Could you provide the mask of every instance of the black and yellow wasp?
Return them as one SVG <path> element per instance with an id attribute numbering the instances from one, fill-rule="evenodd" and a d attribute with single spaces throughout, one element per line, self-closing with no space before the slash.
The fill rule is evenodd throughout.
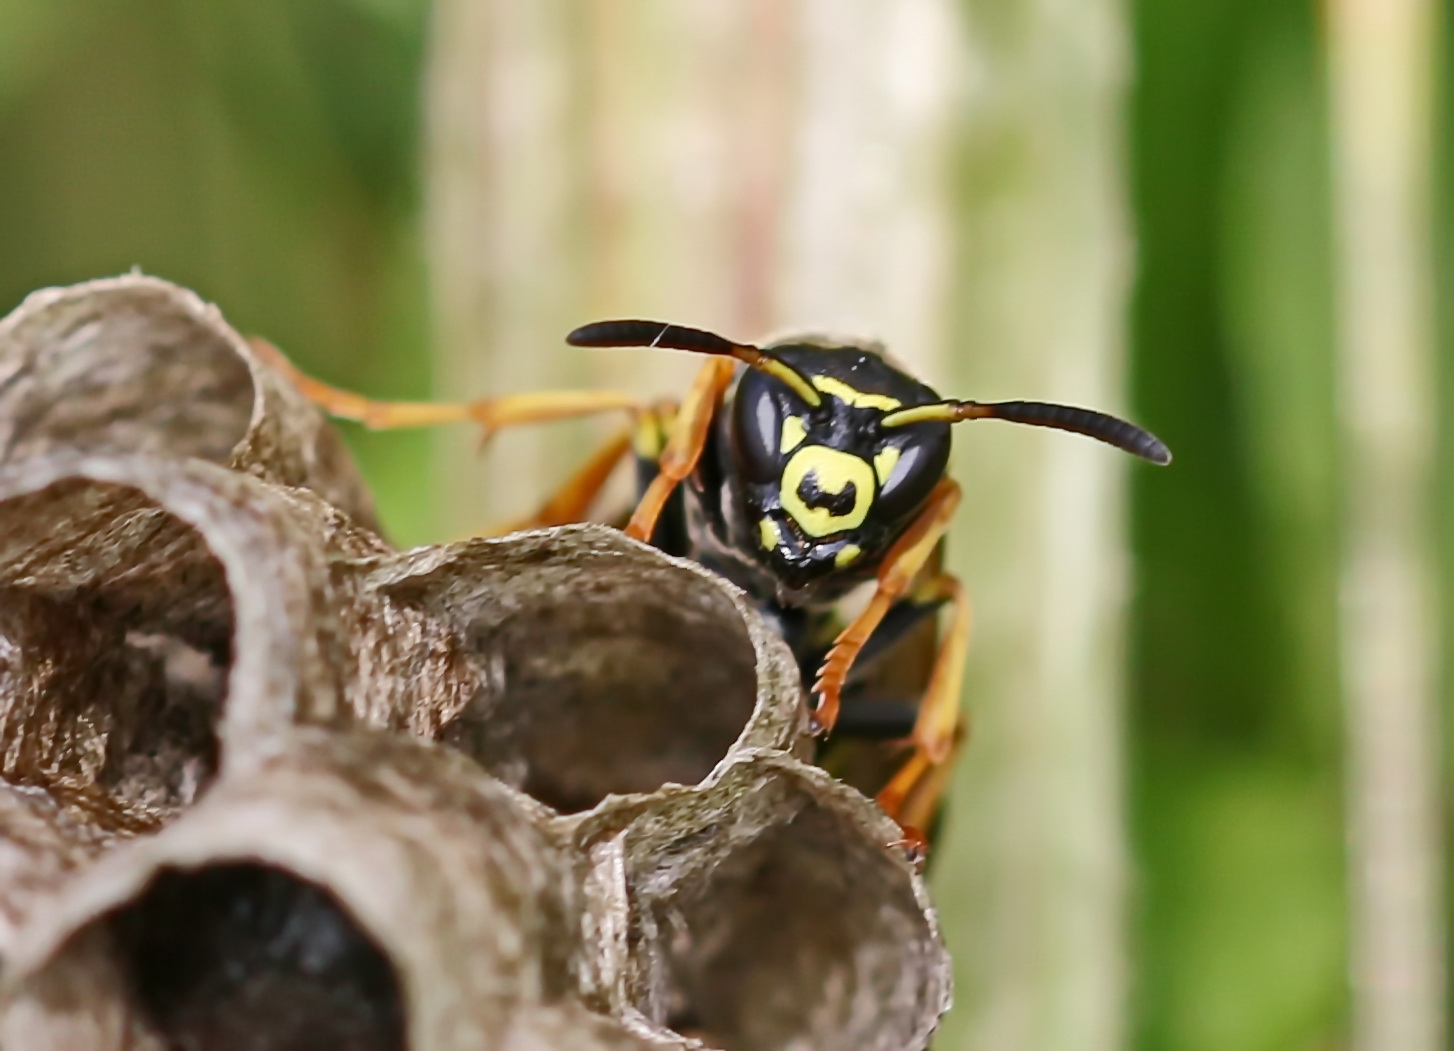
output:
<path id="1" fill-rule="evenodd" d="M 969 631 L 969 605 L 957 579 L 939 569 L 937 550 L 960 501 L 960 487 L 947 476 L 952 424 L 965 420 L 998 419 L 1071 431 L 1101 440 L 1159 465 L 1171 462 L 1163 442 L 1130 423 L 1095 411 L 1036 402 L 948 401 L 892 363 L 875 347 L 803 337 L 753 347 L 709 332 L 656 321 L 618 320 L 585 325 L 568 335 L 569 344 L 592 347 L 648 346 L 710 355 L 681 403 L 647 404 L 629 393 L 584 391 L 529 393 L 454 405 L 371 401 L 293 373 L 305 392 L 327 411 L 383 428 L 469 420 L 487 429 L 622 409 L 634 413 L 633 424 L 604 445 L 527 524 L 546 525 L 582 519 L 613 469 L 635 447 L 640 498 L 625 530 L 672 553 L 692 558 L 740 586 L 782 633 L 800 662 L 813 697 L 811 718 L 822 736 L 909 741 L 913 751 L 873 789 L 882 808 L 905 829 L 903 847 L 920 852 L 961 733 L 959 698 Z M 916 697 L 884 697 L 863 688 L 870 667 L 945 604 L 952 608 L 951 621 Z M 846 624 L 838 620 L 837 605 L 851 590 L 872 581 L 872 597 Z"/>

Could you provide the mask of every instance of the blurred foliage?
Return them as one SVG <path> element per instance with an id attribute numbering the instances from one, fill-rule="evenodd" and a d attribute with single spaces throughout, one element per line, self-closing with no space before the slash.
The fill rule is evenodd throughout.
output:
<path id="1" fill-rule="evenodd" d="M 429 386 L 422 269 L 417 235 L 420 72 L 427 11 L 423 0 L 211 0 L 0 0 L 0 245 L 0 299 L 9 307 L 34 288 L 138 268 L 183 283 L 222 305 L 241 331 L 265 335 L 316 371 L 361 389 L 423 396 Z M 420 541 L 431 534 L 425 434 L 356 435 L 366 469 L 387 495 L 385 516 L 399 538 Z"/>
<path id="2" fill-rule="evenodd" d="M 1449 56 L 1454 56 L 1454 19 L 1446 10 L 1437 47 L 1443 58 L 1436 102 L 1439 131 L 1435 141 L 1434 184 L 1435 318 L 1438 352 L 1436 436 L 1436 549 L 1440 574 L 1438 598 L 1441 613 L 1439 642 L 1441 655 L 1454 654 L 1454 557 L 1454 469 L 1454 427 L 1449 424 L 1449 406 L 1454 405 L 1454 133 L 1454 76 L 1450 72 Z M 1451 935 L 1445 943 L 1454 947 L 1454 865 L 1449 848 L 1454 842 L 1454 778 L 1448 771 L 1454 752 L 1454 659 L 1443 655 L 1441 691 L 1442 736 L 1440 754 L 1445 767 L 1442 780 L 1446 927 Z M 1447 970 L 1446 1005 L 1454 1004 L 1454 962 Z"/>
<path id="3" fill-rule="evenodd" d="M 1344 876 L 1336 658 L 1337 447 L 1334 416 L 1326 114 L 1315 7 L 1290 0 L 1136 0 L 1129 8 L 1136 66 L 1127 120 L 1140 275 L 1132 307 L 1136 413 L 1178 452 L 1174 471 L 1136 473 L 1133 514 L 1137 588 L 1132 640 L 1131 789 L 1137 880 L 1134 897 L 1137 1046 L 1150 1051 L 1336 1047 L 1346 1024 Z M 418 240 L 420 75 L 426 19 L 425 0 L 0 0 L 0 299 L 9 307 L 34 287 L 140 268 L 189 285 L 221 304 L 240 329 L 267 335 L 320 375 L 372 393 L 420 397 L 429 390 L 425 295 Z M 354 435 L 396 535 L 407 541 L 432 536 L 425 435 Z M 1441 178 L 1441 229 L 1454 226 L 1448 177 Z"/>
<path id="4" fill-rule="evenodd" d="M 1134 625 L 1131 800 L 1140 879 L 1137 961 L 1141 1047 L 1189 1049 L 1335 1046 L 1346 1015 L 1340 711 L 1336 675 L 1337 436 L 1334 416 L 1328 151 L 1322 69 L 1314 10 L 1304 3 L 1239 0 L 1196 4 L 1141 0 L 1133 8 L 1139 71 L 1132 101 L 1131 132 L 1141 274 L 1133 303 L 1135 400 L 1177 453 L 1177 469 L 1153 480 L 1137 477 L 1133 523 L 1139 587 Z"/>

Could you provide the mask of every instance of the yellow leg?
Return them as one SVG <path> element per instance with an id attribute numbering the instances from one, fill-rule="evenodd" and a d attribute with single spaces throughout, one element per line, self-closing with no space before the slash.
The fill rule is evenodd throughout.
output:
<path id="1" fill-rule="evenodd" d="M 629 393 L 612 391 L 564 391 L 534 392 L 459 403 L 379 401 L 329 385 L 306 375 L 288 360 L 282 352 L 265 341 L 255 338 L 250 344 L 259 357 L 287 377 L 311 401 L 333 416 L 358 421 L 373 429 L 408 428 L 469 421 L 482 427 L 484 440 L 501 427 L 579 417 L 614 410 L 640 411 L 642 401 Z"/>
<path id="2" fill-rule="evenodd" d="M 659 461 L 659 471 L 639 503 L 626 528 L 626 533 L 636 539 L 646 541 L 652 536 L 657 521 L 667 500 L 675 489 L 694 469 L 706 444 L 712 423 L 721 400 L 732 380 L 735 368 L 732 360 L 714 360 L 706 362 L 694 380 L 677 414 Z"/>
<path id="3" fill-rule="evenodd" d="M 930 558 L 951 521 L 960 499 L 960 487 L 950 479 L 944 479 L 935 490 L 921 514 L 890 550 L 879 570 L 876 591 L 866 606 L 839 634 L 824 660 L 813 688 L 817 701 L 813 716 L 818 733 L 829 733 L 837 720 L 842 690 L 854 661 L 867 641 L 889 610 L 909 589 Z"/>

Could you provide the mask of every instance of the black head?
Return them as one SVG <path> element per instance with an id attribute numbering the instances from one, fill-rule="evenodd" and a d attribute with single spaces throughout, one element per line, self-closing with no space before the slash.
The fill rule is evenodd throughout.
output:
<path id="1" fill-rule="evenodd" d="M 770 375 L 750 370 L 740 377 L 730 409 L 730 445 L 744 540 L 791 590 L 805 589 L 822 578 L 838 575 L 847 583 L 873 570 L 892 544 L 922 508 L 947 469 L 952 431 L 945 421 L 925 421 L 890 429 L 881 424 L 890 411 L 939 401 L 936 393 L 867 348 L 795 340 L 776 344 L 763 349 L 804 377 L 818 397 L 815 405 Z"/>
<path id="2" fill-rule="evenodd" d="M 765 565 L 789 592 L 807 592 L 832 579 L 847 585 L 870 573 L 923 508 L 948 467 L 952 424 L 967 419 L 996 418 L 1075 431 L 1102 440 L 1156 463 L 1170 462 L 1170 452 L 1154 436 L 1124 421 L 1092 411 L 1034 402 L 981 403 L 946 400 L 869 348 L 796 339 L 759 347 L 734 343 L 714 334 L 659 322 L 623 321 L 584 326 L 567 337 L 572 344 L 595 346 L 650 345 L 732 356 L 751 367 L 739 377 L 726 426 L 727 469 L 738 504 L 728 512 L 738 553 Z"/>

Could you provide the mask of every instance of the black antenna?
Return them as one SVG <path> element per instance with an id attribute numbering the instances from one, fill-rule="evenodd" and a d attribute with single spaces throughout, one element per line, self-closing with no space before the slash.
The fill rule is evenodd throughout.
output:
<path id="1" fill-rule="evenodd" d="M 658 321 L 634 320 L 611 320 L 587 324 L 572 331 L 565 339 L 570 345 L 603 348 L 614 347 L 656 347 L 732 357 L 779 380 L 814 408 L 822 404 L 822 397 L 803 375 L 772 354 L 754 345 L 736 343 L 712 332 Z"/>
<path id="2" fill-rule="evenodd" d="M 981 403 L 970 401 L 948 401 L 910 407 L 887 414 L 880 423 L 885 427 L 897 427 L 922 422 L 956 422 L 973 419 L 999 419 L 1025 424 L 1065 430 L 1094 438 L 1159 465 L 1169 464 L 1173 458 L 1169 448 L 1151 433 L 1122 419 L 1092 410 L 1048 403 L 1019 401 L 992 403 Z"/>

